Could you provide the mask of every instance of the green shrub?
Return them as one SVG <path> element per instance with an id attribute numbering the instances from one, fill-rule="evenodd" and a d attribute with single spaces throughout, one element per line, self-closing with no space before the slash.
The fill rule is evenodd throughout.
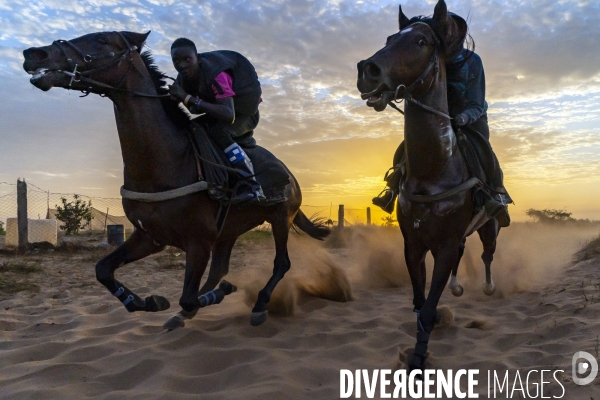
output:
<path id="1" fill-rule="evenodd" d="M 64 224 L 59 227 L 64 230 L 67 235 L 76 234 L 82 229 L 89 225 L 93 217 L 92 214 L 91 199 L 87 203 L 80 199 L 80 195 L 73 195 L 74 201 L 69 203 L 65 197 L 61 197 L 62 206 L 56 205 L 56 219 L 64 223 Z"/>

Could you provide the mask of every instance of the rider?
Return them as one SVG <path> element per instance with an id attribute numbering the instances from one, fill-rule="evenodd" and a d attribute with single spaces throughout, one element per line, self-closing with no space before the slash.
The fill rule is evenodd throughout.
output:
<path id="1" fill-rule="evenodd" d="M 175 83 L 169 86 L 169 92 L 174 100 L 182 102 L 192 114 L 206 114 L 200 118 L 209 126 L 208 134 L 225 153 L 232 164 L 250 185 L 242 185 L 239 191 L 230 200 L 234 204 L 263 201 L 265 197 L 260 184 L 256 181 L 252 162 L 238 143 L 244 143 L 252 140 L 253 131 L 259 122 L 258 106 L 261 101 L 261 89 L 255 69 L 244 56 L 236 52 L 224 50 L 202 53 L 198 54 L 194 42 L 186 38 L 177 38 L 171 46 L 171 55 L 174 66 L 178 73 Z"/>
<path id="2" fill-rule="evenodd" d="M 478 54 L 463 47 L 456 57 L 446 63 L 449 114 L 452 118 L 452 124 L 455 130 L 459 128 L 468 135 L 472 131 L 478 132 L 489 142 L 489 129 L 487 115 L 488 104 L 485 100 L 485 79 L 482 61 Z M 393 161 L 394 171 L 386 176 L 387 188 L 377 197 L 373 198 L 373 204 L 378 206 L 390 214 L 393 212 L 404 168 L 404 142 L 402 142 L 396 151 Z M 509 226 L 510 220 L 506 203 L 513 202 L 507 194 L 498 194 L 497 199 L 492 197 L 488 199 L 484 205 L 486 211 L 489 216 L 497 218 L 501 226 Z M 503 182 L 503 175 L 496 159 L 493 159 L 495 174 L 491 179 L 495 189 L 505 193 Z M 463 18 L 453 13 L 449 13 L 464 33 L 462 41 L 466 40 L 467 24 Z M 425 19 L 422 17 L 414 17 L 411 22 Z"/>

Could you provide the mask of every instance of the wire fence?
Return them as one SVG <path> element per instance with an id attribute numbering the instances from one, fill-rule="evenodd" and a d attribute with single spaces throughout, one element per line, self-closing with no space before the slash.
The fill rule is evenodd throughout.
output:
<path id="1" fill-rule="evenodd" d="M 106 232 L 108 225 L 123 225 L 125 233 L 131 233 L 135 229 L 125 215 L 121 198 L 113 198 L 97 197 L 74 193 L 58 193 L 43 189 L 27 181 L 26 186 L 26 216 L 29 223 L 28 243 L 47 241 L 55 244 L 58 236 L 63 234 L 64 224 L 56 219 L 57 206 L 61 206 L 63 197 L 68 202 L 73 202 L 76 196 L 81 200 L 90 205 L 92 217 L 90 223 L 83 227 L 80 232 Z M 301 209 L 311 219 L 317 219 L 331 226 L 348 226 L 364 224 L 373 224 L 380 225 L 389 224 L 390 218 L 377 209 L 372 210 L 368 207 L 360 208 L 346 208 L 342 205 L 335 205 L 331 203 L 327 205 L 302 205 Z M 17 225 L 19 210 L 19 202 L 18 185 L 14 183 L 0 182 L 0 244 L 17 246 L 18 240 Z M 339 223 L 341 217 L 344 223 Z"/>

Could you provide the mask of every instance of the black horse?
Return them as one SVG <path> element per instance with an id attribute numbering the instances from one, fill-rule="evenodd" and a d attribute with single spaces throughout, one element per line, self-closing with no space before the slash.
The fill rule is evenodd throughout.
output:
<path id="1" fill-rule="evenodd" d="M 261 291 L 252 311 L 251 323 L 257 326 L 266 320 L 268 313 L 266 308 L 275 287 L 290 267 L 287 244 L 290 227 L 294 224 L 314 238 L 323 239 L 330 233 L 329 229 L 310 221 L 301 211 L 301 190 L 293 175 L 283 166 L 290 177 L 284 193 L 287 200 L 268 206 L 253 205 L 243 208 L 231 207 L 220 234 L 217 228 L 219 203 L 211 199 L 199 179 L 195 154 L 186 133 L 191 120 L 170 100 L 159 98 L 158 94 L 163 93 L 164 75 L 151 65 L 151 58 L 141 50 L 150 32 L 144 34 L 128 32 L 99 32 L 85 35 L 69 41 L 58 40 L 48 46 L 31 48 L 24 51 L 24 69 L 32 75 L 31 84 L 44 91 L 57 87 L 105 95 L 113 102 L 124 165 L 123 207 L 128 218 L 136 228 L 128 240 L 96 265 L 96 278 L 124 304 L 128 311 L 160 311 L 169 308 L 169 302 L 164 297 L 155 295 L 142 299 L 115 278 L 114 273 L 117 268 L 163 250 L 167 244 L 186 251 L 186 268 L 182 294 L 179 302 L 182 310 L 164 324 L 170 329 L 184 325 L 184 319 L 192 318 L 202 304 L 198 297 L 212 291 L 228 271 L 230 255 L 235 242 L 241 234 L 267 221 L 271 224 L 276 248 L 273 275 Z M 265 149 L 257 147 L 257 169 L 262 161 L 280 162 Z M 198 288 L 212 252 L 212 260 L 206 284 Z"/>
<path id="2" fill-rule="evenodd" d="M 450 286 L 454 295 L 461 295 L 463 290 L 456 280 L 456 271 L 463 253 L 466 237 L 477 230 L 484 246 L 483 260 L 486 268 L 485 294 L 491 295 L 494 291 L 490 270 L 499 230 L 498 222 L 476 207 L 473 194 L 481 182 L 470 176 L 448 116 L 447 92 L 445 60 L 463 47 L 458 25 L 449 15 L 444 0 L 438 0 L 432 19 L 413 23 L 399 10 L 399 32 L 388 37 L 386 45 L 371 57 L 358 63 L 358 87 L 368 106 L 382 112 L 390 102 L 405 99 L 405 141 L 406 175 L 399 188 L 397 215 L 405 242 L 405 257 L 414 292 L 414 309 L 417 313 L 417 341 L 413 358 L 408 365 L 412 369 L 423 369 L 430 335 L 438 318 L 436 309 L 444 288 L 451 275 Z M 432 252 L 435 262 L 429 294 L 425 296 L 426 275 L 425 256 L 428 251 Z"/>

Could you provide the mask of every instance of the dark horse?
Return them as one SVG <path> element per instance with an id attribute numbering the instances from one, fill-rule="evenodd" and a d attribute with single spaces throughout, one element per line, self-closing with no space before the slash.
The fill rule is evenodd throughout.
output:
<path id="1" fill-rule="evenodd" d="M 152 64 L 148 53 L 141 54 L 141 50 L 149 33 L 142 34 L 129 32 L 103 32 L 88 34 L 69 41 L 58 40 L 45 47 L 30 48 L 24 51 L 24 69 L 33 75 L 30 83 L 44 91 L 59 87 L 106 95 L 113 102 L 117 127 L 124 163 L 124 190 L 139 193 L 164 193 L 198 183 L 198 171 L 194 152 L 185 130 L 191 122 L 169 98 L 157 98 L 165 78 Z M 228 272 L 230 255 L 235 242 L 241 234 L 267 221 L 271 224 L 276 248 L 273 275 L 260 293 L 252 311 L 251 324 L 258 325 L 267 319 L 267 304 L 275 287 L 290 267 L 287 246 L 289 229 L 294 224 L 314 238 L 322 239 L 329 234 L 329 228 L 312 223 L 301 211 L 301 190 L 293 175 L 288 171 L 290 183 L 285 188 L 286 201 L 268 206 L 250 206 L 243 208 L 231 207 L 220 236 L 217 227 L 218 202 L 210 199 L 206 191 L 198 191 L 162 201 L 148 202 L 123 198 L 125 213 L 136 229 L 126 242 L 96 264 L 96 277 L 108 290 L 122 301 L 128 311 L 160 311 L 169 308 L 169 302 L 164 297 L 155 295 L 142 299 L 114 278 L 114 273 L 117 268 L 163 250 L 166 245 L 178 247 L 186 252 L 185 278 L 179 303 L 182 310 L 164 324 L 167 329 L 184 325 L 184 319 L 193 317 L 201 305 L 199 296 L 211 291 Z M 200 289 L 200 283 L 212 251 L 212 260 L 207 280 Z M 276 159 L 264 149 L 257 147 L 257 151 L 271 159 Z"/>
<path id="2" fill-rule="evenodd" d="M 409 363 L 409 369 L 423 369 L 430 335 L 438 318 L 436 309 L 444 288 L 452 272 L 451 289 L 456 296 L 463 293 L 456 280 L 456 271 L 463 253 L 466 237 L 477 230 L 484 246 L 483 258 L 486 269 L 486 294 L 492 294 L 494 290 L 490 272 L 499 226 L 495 219 L 490 219 L 473 203 L 478 181 L 470 177 L 448 115 L 445 61 L 462 48 L 458 27 L 449 15 L 444 0 L 437 2 L 432 18 L 410 24 L 409 19 L 400 11 L 399 19 L 400 31 L 388 37 L 386 45 L 371 57 L 358 63 L 358 88 L 369 106 L 382 112 L 390 102 L 405 99 L 405 144 L 406 170 L 404 182 L 400 184 L 400 195 L 398 201 L 397 216 L 405 242 L 405 258 L 414 291 L 413 307 L 417 315 L 417 341 L 414 354 Z M 426 277 L 425 256 L 428 251 L 432 252 L 435 262 L 429 294 L 425 296 Z"/>

